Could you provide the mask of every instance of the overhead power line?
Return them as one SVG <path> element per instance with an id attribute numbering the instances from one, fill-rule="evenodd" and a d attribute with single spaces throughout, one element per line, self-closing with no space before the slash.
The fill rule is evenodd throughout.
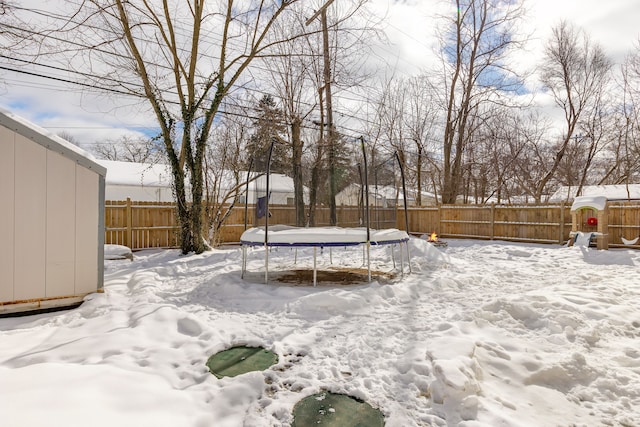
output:
<path id="1" fill-rule="evenodd" d="M 119 90 L 112 87 L 100 86 L 93 83 L 87 83 L 65 78 L 8 66 L 0 64 L 0 68 L 9 71 L 17 73 L 60 82 L 88 88 L 99 91 L 134 97 L 141 99 L 146 99 L 146 95 L 142 93 L 137 93 L 133 91 Z M 15 60 L 37 66 L 54 69 L 67 72 L 96 80 L 102 80 L 102 76 L 93 75 L 72 70 L 67 70 L 63 68 L 14 58 L 2 55 L 0 57 L 11 60 Z M 367 119 L 350 114 L 343 111 L 336 111 L 340 116 L 350 118 L 365 123 L 374 124 Z M 219 112 L 222 114 L 240 117 L 246 117 L 257 120 L 259 116 L 254 116 L 247 114 L 242 114 L 221 110 Z M 125 85 L 137 86 L 142 90 L 142 85 L 127 83 L 114 79 L 106 77 L 105 79 L 124 86 Z M 248 109 L 255 110 L 256 106 L 240 106 L 234 99 L 235 105 L 242 109 Z M 342 128 L 359 135 L 361 131 L 354 129 L 350 129 L 343 125 Z M 309 118 L 306 128 L 315 129 L 316 127 Z M 248 88 L 243 88 L 243 90 L 264 93 L 258 89 Z M 179 105 L 179 101 L 165 101 L 171 104 Z M 313 104 L 305 104 L 310 107 Z"/>

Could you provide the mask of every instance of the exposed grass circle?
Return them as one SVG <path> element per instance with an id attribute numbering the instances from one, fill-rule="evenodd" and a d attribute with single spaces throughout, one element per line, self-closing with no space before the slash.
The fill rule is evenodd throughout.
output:
<path id="1" fill-rule="evenodd" d="M 294 419 L 292 427 L 309 427 L 313 426 L 334 427 L 380 427 L 384 426 L 384 417 L 382 413 L 367 403 L 347 395 L 322 392 L 317 394 L 309 396 L 299 401 L 295 406 L 293 410 L 293 415 Z"/>
<path id="2" fill-rule="evenodd" d="M 210 357 L 206 364 L 212 374 L 219 378 L 226 377 L 232 377 L 252 371 L 261 371 L 267 369 L 274 364 L 278 362 L 278 356 L 274 353 L 261 347 L 257 347 L 237 346 L 220 352 Z"/>

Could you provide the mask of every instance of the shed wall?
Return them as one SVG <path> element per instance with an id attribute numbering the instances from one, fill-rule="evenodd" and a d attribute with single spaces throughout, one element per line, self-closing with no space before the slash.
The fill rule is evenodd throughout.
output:
<path id="1" fill-rule="evenodd" d="M 76 220 L 75 203 L 77 197 L 75 189 L 76 175 L 76 167 L 75 163 L 50 150 L 47 154 L 47 213 L 46 254 L 46 297 L 64 296 L 73 294 L 73 284 L 75 280 L 74 270 L 75 266 L 75 224 Z"/>
<path id="2" fill-rule="evenodd" d="M 15 216 L 14 269 L 14 299 L 19 300 L 25 300 L 45 297 L 45 272 L 46 258 L 45 251 L 46 221 L 46 170 L 47 150 L 38 144 L 34 143 L 20 135 L 15 134 L 15 178 L 14 185 L 15 191 L 14 206 Z"/>
<path id="3" fill-rule="evenodd" d="M 14 276 L 14 209 L 9 208 L 0 209 L 0 250 L 0 301 L 10 301 L 14 300 L 13 288 Z M 0 125 L 0 200 L 4 200 L 12 204 L 14 199 L 14 181 L 15 177 L 14 162 L 14 151 L 15 144 L 12 132 Z"/>
<path id="4" fill-rule="evenodd" d="M 101 285 L 100 245 L 103 231 L 100 221 L 101 213 L 100 197 L 104 195 L 104 182 L 96 171 L 90 170 L 57 152 L 50 150 L 10 129 L 0 126 L 0 200 L 8 201 L 8 206 L 0 211 L 0 308 L 0 312 L 8 310 L 6 305 L 16 303 L 23 304 L 37 300 L 48 300 L 63 297 L 80 297 L 97 290 Z"/>
<path id="5" fill-rule="evenodd" d="M 76 216 L 75 231 L 75 257 L 76 261 L 75 268 L 75 294 L 81 294 L 95 292 L 100 285 L 98 275 L 100 268 L 97 264 L 99 245 L 99 236 L 103 235 L 103 231 L 99 226 L 100 207 L 98 202 L 99 188 L 99 175 L 76 165 L 76 191 L 77 195 L 75 209 Z"/>

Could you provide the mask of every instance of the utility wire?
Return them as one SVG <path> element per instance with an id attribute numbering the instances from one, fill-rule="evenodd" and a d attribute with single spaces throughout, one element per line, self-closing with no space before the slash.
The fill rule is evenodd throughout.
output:
<path id="1" fill-rule="evenodd" d="M 69 43 L 77 47 L 87 49 L 92 49 L 105 54 L 112 55 L 125 59 L 129 59 L 129 57 L 118 53 L 114 51 L 110 51 L 93 46 L 84 45 L 80 43 L 57 37 L 51 34 L 47 34 L 46 37 L 60 42 Z M 80 25 L 80 23 L 70 20 L 68 16 L 60 15 L 41 10 L 32 10 L 18 7 L 18 9 L 34 13 L 57 20 L 63 20 L 65 23 L 70 22 L 76 25 Z M 357 117 L 343 111 L 335 111 L 343 117 L 349 117 L 360 121 L 369 122 L 361 117 Z M 165 65 L 147 61 L 150 65 L 167 70 L 172 70 L 172 68 Z M 271 71 L 256 64 L 252 64 L 252 68 L 267 72 Z M 202 54 L 203 58 L 211 59 L 213 61 L 218 61 L 220 58 L 210 55 Z M 140 37 L 136 37 L 138 41 L 151 44 L 152 40 L 146 40 Z M 97 27 L 88 25 L 85 21 L 81 24 L 90 28 L 98 30 L 103 30 Z M 43 35 L 37 32 L 26 30 L 30 35 Z M 189 53 L 177 46 L 176 49 L 183 53 Z M 110 80 L 124 85 L 126 83 L 113 79 Z M 361 102 L 361 99 L 348 99 L 357 102 Z M 76 72 L 81 75 L 90 76 L 86 73 Z M 245 88 L 245 90 L 249 90 L 260 91 L 255 89 Z M 371 86 L 367 90 L 371 91 L 375 88 Z M 15 26 L 9 26 L 10 28 L 17 29 Z M 70 72 L 74 72 L 71 70 L 64 70 Z M 25 31 L 23 28 L 19 30 Z M 221 43 L 221 39 L 217 41 Z M 306 105 L 311 106 L 311 104 Z"/>
<path id="2" fill-rule="evenodd" d="M 48 76 L 44 74 L 11 68 L 4 66 L 0 66 L 1 69 L 62 82 L 123 95 L 145 98 L 143 94 L 106 87 L 98 86 L 94 84 L 83 83 L 60 77 Z M 6 59 L 19 61 L 70 73 L 74 73 L 85 77 L 97 79 L 104 79 L 103 77 L 50 65 L 37 63 L 9 57 L 2 55 Z M 57 41 L 68 43 L 80 48 L 91 48 L 105 54 L 117 56 L 124 59 L 128 59 L 127 56 L 95 47 L 64 39 L 48 34 L 47 37 Z M 339 110 L 335 112 L 342 117 L 346 117 L 364 123 L 375 126 L 379 125 L 367 119 Z M 40 10 L 33 11 L 29 9 L 29 12 L 34 12 L 53 19 L 69 21 L 68 17 L 57 15 Z M 129 85 L 143 87 L 134 83 L 120 81 L 112 78 L 105 79 L 123 86 Z M 228 111 L 219 111 L 223 114 L 243 117 L 246 116 Z M 244 87 L 244 91 L 266 93 L 259 89 Z M 151 63 L 151 65 L 163 69 L 169 69 L 171 68 L 160 64 Z M 342 126 L 345 129 L 359 135 L 361 131 Z M 342 96 L 346 99 L 356 102 L 362 102 L 362 98 L 356 99 Z M 202 55 L 213 60 L 217 59 L 210 55 Z M 255 66 L 251 67 L 264 71 L 268 70 Z M 243 109 L 255 109 L 255 107 L 248 107 L 242 106 Z M 259 117 L 245 115 L 249 118 L 256 119 Z M 309 103 L 303 103 L 310 107 L 316 105 Z M 369 87 L 368 91 L 372 91 L 375 87 Z M 143 42 L 146 40 L 140 38 L 138 40 Z M 281 96 L 275 95 L 277 97 L 283 99 Z M 308 128 L 314 128 L 311 126 L 305 126 Z M 32 34 L 39 34 L 33 31 Z M 370 102 L 370 99 L 365 99 Z"/>
<path id="3" fill-rule="evenodd" d="M 136 97 L 142 99 L 146 99 L 146 94 L 120 90 L 110 87 L 98 86 L 98 85 L 71 80 L 66 78 L 59 77 L 0 65 L 0 69 L 2 69 L 13 72 L 75 85 L 101 91 Z M 38 64 L 30 61 L 26 61 L 17 59 L 19 61 L 27 62 L 32 64 L 69 72 L 96 79 L 100 79 L 101 77 L 75 71 L 71 70 L 65 70 L 61 68 L 44 64 Z M 341 111 L 336 112 L 343 117 L 348 117 L 366 123 L 375 124 L 366 119 Z M 220 110 L 220 113 L 234 116 L 245 117 L 245 115 L 228 111 Z M 236 106 L 242 109 L 248 109 L 257 110 L 256 106 L 242 106 L 236 103 Z M 363 132 L 343 126 L 342 127 L 358 135 Z M 244 88 L 244 90 L 265 93 L 257 89 Z M 125 82 L 107 78 L 112 81 L 120 84 L 124 86 Z M 179 101 L 164 101 L 171 104 L 179 105 Z M 257 120 L 260 117 L 247 115 L 246 117 Z M 0 57 L 8 59 L 16 59 L 1 54 Z M 307 125 L 306 128 L 315 128 L 315 126 Z M 131 83 L 132 86 L 138 86 L 142 89 L 142 86 Z M 310 123 L 312 123 L 311 119 L 305 119 Z M 290 124 L 285 121 L 280 124 Z M 312 104 L 306 103 L 307 106 L 313 106 Z M 277 98 L 284 99 L 281 97 L 276 95 Z"/>

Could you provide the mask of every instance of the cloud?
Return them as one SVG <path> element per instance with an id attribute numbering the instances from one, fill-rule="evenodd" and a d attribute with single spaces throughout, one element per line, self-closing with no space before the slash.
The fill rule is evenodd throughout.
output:
<path id="1" fill-rule="evenodd" d="M 0 78 L 5 81 L 0 105 L 56 132 L 58 128 L 67 131 L 82 141 L 91 142 L 106 138 L 115 139 L 123 134 L 149 134 L 155 127 L 155 121 L 144 100 L 134 98 L 98 96 L 60 83 L 4 72 Z M 594 41 L 601 44 L 615 62 L 620 63 L 637 42 L 639 34 L 640 10 L 636 0 L 617 0 L 605 2 L 598 0 L 536 0 L 525 3 L 530 13 L 519 29 L 532 37 L 526 48 L 512 54 L 509 63 L 522 71 L 535 69 L 542 60 L 544 43 L 548 40 L 552 28 L 562 19 L 568 20 L 586 31 Z M 377 70 L 382 75 L 414 75 L 437 65 L 440 61 L 435 51 L 437 46 L 436 27 L 439 23 L 438 16 L 456 12 L 452 2 L 440 0 L 370 0 L 366 7 L 382 19 L 383 28 L 388 38 L 388 44 L 376 44 L 366 67 Z M 540 83 L 534 78 L 528 82 L 528 90 L 539 93 Z M 544 95 L 540 98 L 547 109 L 550 105 Z M 37 2 L 29 0 L 37 7 L 46 7 Z M 53 7 L 59 2 L 49 2 L 48 6 Z"/>

